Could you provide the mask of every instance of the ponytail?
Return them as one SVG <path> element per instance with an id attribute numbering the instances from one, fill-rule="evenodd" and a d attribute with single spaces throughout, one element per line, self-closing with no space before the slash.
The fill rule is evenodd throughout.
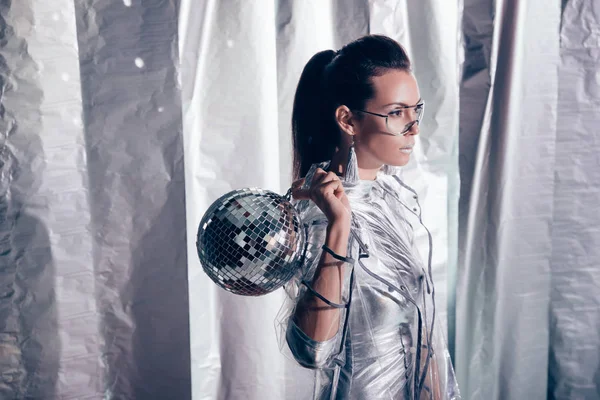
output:
<path id="1" fill-rule="evenodd" d="M 312 164 L 331 159 L 339 140 L 339 134 L 333 113 L 333 104 L 326 88 L 325 78 L 327 67 L 335 57 L 336 53 L 332 49 L 316 53 L 308 62 L 302 72 L 295 95 L 292 116 L 292 128 L 294 152 L 293 157 L 293 179 L 295 180 L 305 176 Z"/>

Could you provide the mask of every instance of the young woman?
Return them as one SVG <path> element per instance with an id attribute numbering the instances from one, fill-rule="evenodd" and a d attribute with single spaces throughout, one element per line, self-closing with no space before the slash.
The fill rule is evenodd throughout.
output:
<path id="1" fill-rule="evenodd" d="M 305 66 L 296 91 L 293 113 L 294 175 L 292 194 L 308 235 L 308 244 L 305 265 L 286 287 L 290 299 L 282 318 L 285 339 L 295 359 L 303 366 L 316 369 L 314 399 L 460 399 L 448 352 L 435 315 L 434 289 L 431 272 L 431 237 L 430 233 L 428 265 L 424 265 L 413 246 L 413 230 L 422 220 L 417 194 L 399 178 L 397 168 L 407 164 L 418 134 L 424 106 L 407 54 L 397 42 L 384 36 L 371 35 L 359 39 L 336 51 L 328 50 L 316 54 Z"/>

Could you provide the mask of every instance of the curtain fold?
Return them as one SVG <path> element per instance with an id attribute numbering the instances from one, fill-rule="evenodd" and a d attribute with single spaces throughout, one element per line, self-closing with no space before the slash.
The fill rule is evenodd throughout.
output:
<path id="1" fill-rule="evenodd" d="M 2 2 L 0 6 L 2 33 L 0 60 L 1 89 L 0 176 L 1 197 L 0 202 L 0 399 L 77 398 L 100 398 L 103 384 L 102 374 L 107 370 L 100 359 L 101 348 L 99 307 L 94 296 L 96 290 L 94 267 L 90 256 L 95 238 L 90 230 L 91 212 L 88 202 L 89 187 L 87 181 L 79 62 L 74 3 L 60 0 L 55 6 L 36 1 Z"/>
<path id="2" fill-rule="evenodd" d="M 199 220 L 210 204 L 223 194 L 235 188 L 257 186 L 280 193 L 278 114 L 275 20 L 275 2 L 223 1 L 182 1 L 180 17 L 181 40 L 184 134 L 190 313 L 192 392 L 193 399 L 276 399 L 287 398 L 281 380 L 283 376 L 283 359 L 279 353 L 274 325 L 274 317 L 283 299 L 280 291 L 258 298 L 236 296 L 217 287 L 203 272 L 198 259 L 195 243 Z"/>
<path id="3" fill-rule="evenodd" d="M 98 329 L 103 342 L 101 358 L 106 370 L 102 377 L 104 395 L 113 398 L 157 399 L 190 397 L 188 298 L 182 127 L 181 94 L 177 80 L 179 60 L 177 45 L 177 27 L 178 3 L 174 1 L 152 0 L 136 1 L 77 0 L 75 4 L 85 136 L 87 195 L 92 220 L 88 228 L 94 239 L 94 246 L 88 263 L 94 266 L 96 300 L 100 319 Z"/>
<path id="4" fill-rule="evenodd" d="M 577 183 L 565 178 L 573 173 L 573 164 L 593 166 L 595 158 L 571 150 L 595 143 L 590 125 L 574 127 L 582 134 L 578 138 L 566 121 L 579 119 L 576 103 L 593 103 L 593 97 L 581 96 L 583 89 L 567 71 L 571 68 L 590 68 L 592 59 L 579 59 L 580 64 L 566 67 L 565 33 L 569 26 L 578 34 L 592 31 L 565 18 L 569 10 L 583 7 L 581 2 L 562 2 L 567 8 L 562 20 L 563 38 L 560 44 L 561 9 L 559 4 L 533 1 L 523 2 L 507 0 L 499 2 L 465 0 L 463 27 L 465 42 L 465 63 L 461 93 L 460 164 L 461 174 L 459 278 L 457 292 L 456 368 L 463 395 L 470 399 L 496 399 L 597 398 L 598 346 L 588 333 L 597 330 L 597 321 L 589 309 L 577 315 L 572 311 L 597 303 L 597 296 L 579 290 L 578 271 L 589 277 L 589 264 L 596 253 L 592 250 L 576 262 L 573 256 L 582 248 L 578 243 L 596 241 L 598 236 L 570 221 L 582 223 L 572 205 L 596 207 L 576 193 Z M 592 173 L 581 176 L 591 193 L 598 193 L 598 182 Z M 591 350 L 587 358 L 574 358 L 572 351 L 578 348 Z M 587 281 L 588 289 L 598 286 L 597 278 Z M 577 98 L 569 107 L 560 99 Z M 599 118 L 596 110 L 588 114 L 590 119 Z M 579 296 L 579 302 L 572 302 L 572 295 Z M 564 148 L 567 138 L 571 147 Z M 584 324 L 577 317 L 587 318 Z"/>
<path id="5" fill-rule="evenodd" d="M 177 82 L 177 5 L 175 1 L 114 2 L 103 0 L 58 1 L 21 0 L 1 2 L 0 72 L 2 88 L 0 160 L 0 246 L 0 399 L 143 399 L 190 398 L 189 338 L 181 109 L 181 95 Z"/>
<path id="6" fill-rule="evenodd" d="M 548 375 L 548 399 L 578 398 L 583 399 L 600 399 L 600 342 L 598 333 L 600 329 L 600 201 L 600 68 L 600 4 L 596 1 L 572 0 L 564 3 L 560 36 L 560 53 L 555 161 L 554 218 L 552 233 L 550 320 L 550 341 Z"/>

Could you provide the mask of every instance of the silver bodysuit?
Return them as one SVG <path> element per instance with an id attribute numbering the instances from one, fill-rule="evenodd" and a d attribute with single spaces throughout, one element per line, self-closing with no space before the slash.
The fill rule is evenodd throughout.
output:
<path id="1" fill-rule="evenodd" d="M 354 260 L 354 264 L 344 264 L 342 299 L 347 308 L 341 308 L 340 326 L 333 338 L 322 342 L 313 341 L 295 323 L 293 317 L 298 300 L 310 284 L 319 261 L 326 235 L 327 219 L 314 203 L 308 200 L 294 201 L 308 236 L 305 265 L 285 287 L 288 298 L 279 316 L 281 346 L 286 343 L 294 358 L 304 367 L 315 369 L 314 399 L 460 399 L 457 385 L 444 337 L 436 320 L 433 283 L 431 279 L 431 235 L 429 235 L 429 265 L 425 267 L 417 252 L 413 242 L 413 225 L 422 224 L 417 194 L 400 180 L 394 169 L 387 167 L 386 172 L 380 171 L 374 181 L 342 182 L 352 208 L 353 220 L 347 254 Z M 306 177 L 305 187 L 309 186 L 316 167 L 328 169 L 329 161 L 312 165 Z"/>

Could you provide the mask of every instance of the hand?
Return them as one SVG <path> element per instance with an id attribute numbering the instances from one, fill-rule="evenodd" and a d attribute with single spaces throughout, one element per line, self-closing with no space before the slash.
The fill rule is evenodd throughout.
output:
<path id="1" fill-rule="evenodd" d="M 351 208 L 340 179 L 334 172 L 327 172 L 319 167 L 315 172 L 309 189 L 300 189 L 306 179 L 302 178 L 292 183 L 292 196 L 297 200 L 308 199 L 313 201 L 326 216 L 330 224 L 343 224 L 349 227 L 351 216 Z"/>

